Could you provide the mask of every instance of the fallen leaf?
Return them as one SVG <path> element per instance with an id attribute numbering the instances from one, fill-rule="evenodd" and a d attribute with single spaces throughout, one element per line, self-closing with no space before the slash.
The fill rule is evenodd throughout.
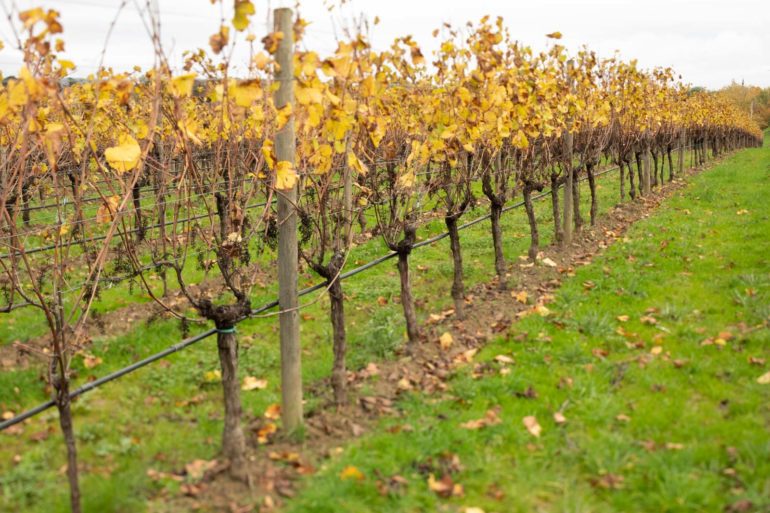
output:
<path id="1" fill-rule="evenodd" d="M 770 384 L 770 372 L 768 372 L 764 374 L 757 378 L 757 383 L 762 384 Z"/>
<path id="2" fill-rule="evenodd" d="M 103 360 L 102 358 L 91 355 L 86 355 L 83 359 L 83 364 L 87 369 L 91 369 L 101 364 Z"/>
<path id="3" fill-rule="evenodd" d="M 514 359 L 509 356 L 501 354 L 496 356 L 495 356 L 494 360 L 500 363 L 507 364 L 512 364 L 514 363 Z"/>
<path id="4" fill-rule="evenodd" d="M 743 499 L 735 502 L 725 507 L 724 510 L 727 513 L 748 513 L 754 510 L 754 503 L 747 499 Z"/>
<path id="5" fill-rule="evenodd" d="M 203 378 L 205 383 L 213 383 L 221 381 L 221 370 L 213 370 L 205 372 Z"/>
<path id="6" fill-rule="evenodd" d="M 528 294 L 526 290 L 523 290 L 519 292 L 511 291 L 511 296 L 518 302 L 522 304 L 526 304 L 528 299 Z"/>
<path id="7" fill-rule="evenodd" d="M 541 262 L 542 264 L 548 267 L 557 267 L 557 264 L 553 260 L 548 257 L 546 257 L 541 260 Z"/>
<path id="8" fill-rule="evenodd" d="M 299 453 L 295 452 L 283 451 L 285 452 L 270 451 L 268 454 L 268 458 L 274 461 L 282 461 L 290 463 L 295 463 L 299 461 L 300 457 Z"/>
<path id="9" fill-rule="evenodd" d="M 453 496 L 462 496 L 464 492 L 462 485 L 453 482 L 452 478 L 446 473 L 440 480 L 436 480 L 434 475 L 430 473 L 428 480 L 428 485 L 429 489 L 441 497 L 447 498 Z"/>
<path id="10" fill-rule="evenodd" d="M 445 350 L 451 347 L 453 343 L 453 338 L 450 332 L 444 332 L 440 337 L 439 339 L 440 347 Z"/>
<path id="11" fill-rule="evenodd" d="M 624 422 L 630 422 L 631 418 L 628 416 L 624 414 L 619 414 L 615 417 L 617 421 Z"/>
<path id="12" fill-rule="evenodd" d="M 281 413 L 281 408 L 280 404 L 270 404 L 266 409 L 264 413 L 264 417 L 268 419 L 275 420 L 279 418 Z"/>
<path id="13" fill-rule="evenodd" d="M 456 357 L 455 356 L 454 362 L 459 363 L 470 363 L 473 359 L 475 355 L 478 351 L 478 348 L 472 348 L 465 351 Z"/>
<path id="14" fill-rule="evenodd" d="M 473 420 L 460 424 L 461 429 L 476 430 L 488 426 L 499 424 L 502 422 L 498 415 L 500 409 L 499 406 L 486 411 L 484 418 Z"/>
<path id="15" fill-rule="evenodd" d="M 523 423 L 529 433 L 535 437 L 539 437 L 541 433 L 542 429 L 537 420 L 535 416 L 525 416 L 523 419 Z"/>
<path id="16" fill-rule="evenodd" d="M 261 428 L 257 432 L 257 440 L 259 444 L 267 444 L 271 435 L 277 432 L 277 425 L 271 422 L 268 422 Z"/>
<path id="17" fill-rule="evenodd" d="M 249 391 L 257 389 L 262 390 L 266 388 L 268 383 L 266 379 L 259 379 L 253 376 L 246 376 L 243 380 L 241 388 L 244 391 Z"/>
<path id="18" fill-rule="evenodd" d="M 620 322 L 627 322 L 630 318 L 630 316 L 626 315 L 620 315 L 615 318 Z"/>
<path id="19" fill-rule="evenodd" d="M 556 424 L 562 424 L 566 423 L 567 420 L 563 413 L 559 411 L 558 411 L 554 413 L 553 417 Z"/>
<path id="20" fill-rule="evenodd" d="M 623 487 L 624 477 L 616 474 L 607 473 L 596 478 L 592 478 L 590 481 L 592 486 L 600 488 L 609 489 L 619 489 Z"/>
<path id="21" fill-rule="evenodd" d="M 340 472 L 339 476 L 341 480 L 352 480 L 363 481 L 365 477 L 363 473 L 355 466 L 347 466 Z"/>
<path id="22" fill-rule="evenodd" d="M 185 465 L 185 471 L 187 475 L 191 480 L 196 481 L 202 479 L 206 471 L 213 468 L 218 464 L 217 460 L 210 460 L 210 461 L 199 459 L 197 459 Z"/>

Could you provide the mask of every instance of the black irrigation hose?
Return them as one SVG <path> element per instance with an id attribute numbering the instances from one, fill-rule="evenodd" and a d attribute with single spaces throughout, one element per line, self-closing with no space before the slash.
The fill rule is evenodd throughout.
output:
<path id="1" fill-rule="evenodd" d="M 84 385 L 70 392 L 69 397 L 73 399 L 90 391 L 97 388 L 102 385 L 114 380 L 167 356 L 207 338 L 217 332 L 216 328 L 212 328 L 198 335 L 186 339 L 162 351 L 105 376 Z M 0 431 L 19 423 L 52 407 L 56 404 L 54 400 L 50 400 L 42 404 L 10 419 L 0 422 Z"/>

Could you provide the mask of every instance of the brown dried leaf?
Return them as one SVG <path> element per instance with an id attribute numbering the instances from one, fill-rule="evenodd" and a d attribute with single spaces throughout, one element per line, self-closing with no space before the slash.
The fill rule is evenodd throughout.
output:
<path id="1" fill-rule="evenodd" d="M 531 435 L 535 437 L 539 437 L 541 433 L 542 429 L 537 420 L 535 416 L 525 416 L 523 419 L 523 423 L 525 427 Z"/>

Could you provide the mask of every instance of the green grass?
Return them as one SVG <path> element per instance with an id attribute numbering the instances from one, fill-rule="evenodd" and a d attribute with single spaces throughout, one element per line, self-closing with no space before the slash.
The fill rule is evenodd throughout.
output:
<path id="1" fill-rule="evenodd" d="M 164 487 L 174 494 L 175 483 L 154 483 L 146 475 L 147 468 L 173 472 L 195 458 L 211 458 L 216 454 L 221 426 L 221 392 L 217 384 L 205 384 L 203 374 L 218 367 L 213 340 L 207 340 L 167 359 L 166 365 L 155 364 L 80 398 L 75 407 L 75 423 L 84 475 L 85 511 L 144 511 L 147 499 Z M 0 434 L 0 508 L 34 512 L 66 511 L 66 479 L 57 472 L 63 463 L 63 449 L 54 411 L 26 423 L 21 435 Z M 345 282 L 351 369 L 391 356 L 405 338 L 400 306 L 390 301 L 382 307 L 376 299 L 398 296 L 398 281 L 394 260 Z M 241 344 L 241 374 L 268 378 L 268 390 L 243 393 L 246 416 L 258 416 L 268 404 L 279 401 L 277 324 L 275 318 L 249 320 L 238 327 Z M 138 326 L 124 335 L 99 337 L 89 350 L 105 362 L 90 371 L 76 361 L 77 383 L 105 374 L 177 342 L 183 336 L 177 322 L 162 320 Z M 450 306 L 451 262 L 447 259 L 448 241 L 412 253 L 416 297 L 425 302 L 418 311 L 421 316 Z M 331 363 L 331 330 L 327 317 L 328 301 L 324 298 L 303 310 L 307 316 L 302 325 L 305 382 L 311 383 L 328 376 Z M 37 369 L 0 373 L 0 410 L 21 411 L 46 399 Z M 461 233 L 468 286 L 493 279 L 494 271 L 488 223 L 482 223 Z M 506 255 L 511 261 L 527 251 L 528 241 L 526 218 L 520 209 L 503 216 Z M 564 319 L 594 336 L 614 335 L 613 312 L 570 310 L 574 317 Z M 465 391 L 467 404 L 458 406 L 463 411 L 471 406 L 483 412 L 483 406 L 474 402 L 488 392 L 474 388 L 476 382 L 460 375 L 452 386 Z M 367 261 L 387 251 L 380 239 L 356 247 L 349 262 L 350 267 Z M 600 213 L 604 213 L 615 203 L 617 174 L 611 173 L 600 180 Z M 425 405 L 420 397 L 413 397 L 404 404 L 428 419 L 445 411 L 446 405 Z M 555 362 L 570 368 L 586 361 L 583 348 L 573 344 Z M 544 242 L 551 240 L 550 205 L 545 200 L 536 204 Z M 317 485 L 318 498 L 304 495 L 299 501 L 323 500 L 323 489 L 328 493 L 340 485 L 331 469 L 324 485 Z M 102 307 L 104 312 L 132 299 L 120 286 L 112 299 L 107 297 Z M 274 298 L 274 283 L 256 291 L 252 299 L 256 306 Z M 643 294 L 643 276 L 632 272 L 628 289 Z M 442 222 L 433 222 L 419 232 L 424 239 L 444 229 Z M 389 435 L 382 438 L 382 455 L 391 467 L 398 463 L 384 449 L 395 440 Z M 366 487 L 352 487 L 351 492 L 367 505 L 370 500 Z M 308 272 L 300 277 L 300 286 L 312 285 L 319 279 Z M 415 507 L 408 497 L 387 507 L 394 509 Z M 312 411 L 323 402 L 319 397 L 308 397 L 307 410 Z M 49 438 L 35 443 L 31 435 L 49 430 Z M 578 284 L 570 294 L 579 306 L 582 292 Z M 741 298 L 761 310 L 761 302 L 754 297 Z M 412 446 L 413 451 L 434 446 L 423 439 L 420 447 Z M 761 283 L 760 266 L 752 270 L 757 282 Z M 18 336 L 18 327 L 7 327 L 7 334 Z M 184 407 L 181 402 L 197 396 L 199 400 Z M 469 220 L 485 212 L 477 210 L 466 215 Z M 591 294 L 599 294 L 601 279 L 594 277 L 597 287 Z M 671 305 L 671 314 L 687 314 Z M 23 459 L 15 466 L 11 460 L 17 454 Z M 519 379 L 520 365 L 509 378 Z M 353 510 L 363 507 L 350 498 Z M 748 207 L 754 216 L 762 208 Z M 473 450 L 473 439 L 468 438 L 468 451 Z M 441 434 L 449 444 L 452 433 Z M 588 194 L 583 190 L 584 213 Z M 746 166 L 759 164 L 756 156 Z M 520 429 L 520 418 L 511 424 Z M 725 196 L 716 194 L 716 202 Z"/>
<path id="2" fill-rule="evenodd" d="M 289 512 L 364 512 L 461 511 L 470 506 L 492 512 L 720 511 L 739 500 L 752 501 L 752 511 L 770 511 L 770 386 L 755 382 L 769 368 L 749 364 L 749 356 L 770 359 L 770 257 L 767 252 L 770 224 L 766 195 L 770 189 L 770 149 L 744 151 L 693 180 L 692 186 L 665 203 L 657 213 L 634 226 L 624 239 L 564 283 L 548 317 L 530 316 L 512 327 L 511 333 L 486 347 L 476 360 L 489 362 L 498 354 L 512 354 L 517 361 L 510 374 L 473 378 L 469 367 L 456 372 L 444 397 L 409 396 L 399 404 L 405 414 L 399 419 L 384 419 L 377 431 L 353 443 L 315 476 L 305 479 L 302 493 L 288 504 Z M 464 486 L 464 496 L 445 500 L 428 489 L 427 481 L 430 468 L 440 477 L 441 467 L 435 463 L 445 454 L 457 454 L 463 469 L 451 477 Z M 473 431 L 459 428 L 460 423 L 482 417 L 487 409 L 499 406 L 502 423 Z M 382 496 L 375 481 L 400 474 L 410 483 L 404 488 Z M 522 418 L 534 414 L 544 430 L 536 439 L 523 427 Z M 362 482 L 339 479 L 340 470 L 352 464 L 366 476 Z M 701 344 L 724 330 L 735 334 L 724 346 Z M 648 308 L 657 308 L 655 326 L 640 322 Z M 533 400 L 516 396 L 531 385 L 538 393 Z M 559 426 L 552 417 L 561 407 L 568 422 Z M 410 424 L 414 431 L 394 435 L 391 428 Z M 604 360 L 591 353 L 595 348 L 609 351 Z M 591 279 L 597 286 L 587 291 L 581 283 Z M 625 324 L 615 319 L 618 315 L 631 316 Z M 620 326 L 632 336 L 622 336 L 615 331 Z M 570 377 L 573 386 L 559 386 Z M 616 419 L 621 414 L 631 418 L 626 422 Z M 641 349 L 626 342 L 643 342 Z M 651 351 L 660 344 L 658 356 Z"/>

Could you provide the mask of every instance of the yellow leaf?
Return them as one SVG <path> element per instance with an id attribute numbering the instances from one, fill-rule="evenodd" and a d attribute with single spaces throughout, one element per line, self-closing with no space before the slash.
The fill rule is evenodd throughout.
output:
<path id="1" fill-rule="evenodd" d="M 45 19 L 45 12 L 41 7 L 36 7 L 31 9 L 19 12 L 19 20 L 23 22 L 25 28 L 28 28 L 32 26 L 36 23 Z"/>
<path id="2" fill-rule="evenodd" d="M 52 136 L 63 130 L 64 130 L 64 125 L 62 123 L 58 123 L 54 122 L 55 123 L 50 123 L 46 125 L 46 136 Z"/>
<path id="3" fill-rule="evenodd" d="M 440 347 L 445 350 L 451 347 L 453 343 L 453 338 L 450 332 L 444 332 L 440 337 L 439 339 Z"/>
<path id="4" fill-rule="evenodd" d="M 523 423 L 525 427 L 531 435 L 535 437 L 539 437 L 541 433 L 542 429 L 537 420 L 535 416 L 527 416 L 523 418 Z"/>
<path id="5" fill-rule="evenodd" d="M 757 383 L 762 384 L 770 384 L 770 372 L 768 372 L 756 379 Z"/>
<path id="6" fill-rule="evenodd" d="M 205 372 L 203 377 L 204 381 L 205 382 L 210 383 L 214 383 L 220 381 L 221 381 L 221 371 L 219 370 L 211 370 L 213 371 L 209 371 Z"/>
<path id="7" fill-rule="evenodd" d="M 553 417 L 556 424 L 563 424 L 567 422 L 567 420 L 563 413 L 559 411 L 558 411 L 554 413 Z"/>
<path id="8" fill-rule="evenodd" d="M 527 149 L 529 146 L 529 142 L 525 134 L 522 130 L 518 130 L 516 134 L 511 141 L 514 146 L 520 149 Z"/>
<path id="9" fill-rule="evenodd" d="M 414 172 L 410 171 L 403 174 L 398 178 L 398 185 L 403 188 L 409 188 L 413 186 L 415 182 L 416 177 Z"/>
<path id="10" fill-rule="evenodd" d="M 354 466 L 347 466 L 339 473 L 339 478 L 342 480 L 355 480 L 360 481 L 364 480 L 364 476 L 362 472 L 358 468 Z"/>
<path id="11" fill-rule="evenodd" d="M 266 139 L 263 143 L 261 150 L 264 157 L 267 165 L 270 170 L 274 169 L 275 163 L 275 157 L 273 152 L 274 142 L 270 139 Z"/>
<path id="12" fill-rule="evenodd" d="M 194 145 L 201 145 L 202 143 L 201 139 L 197 135 L 198 126 L 197 122 L 193 119 L 188 119 L 183 121 L 179 121 L 178 126 L 184 137 L 191 141 Z"/>
<path id="13" fill-rule="evenodd" d="M 170 83 L 170 91 L 175 97 L 182 98 L 186 98 L 191 95 L 196 75 L 194 72 L 189 74 L 181 75 L 173 78 Z"/>
<path id="14" fill-rule="evenodd" d="M 103 223 L 101 224 L 110 223 L 113 219 L 114 215 L 117 211 L 118 206 L 120 201 L 120 196 L 115 195 L 115 196 L 108 197 L 106 203 L 104 203 L 98 208 L 96 218 L 97 223 Z"/>
<path id="15" fill-rule="evenodd" d="M 288 103 L 282 108 L 277 111 L 276 116 L 276 130 L 281 130 L 287 122 L 292 114 L 292 104 Z"/>
<path id="16" fill-rule="evenodd" d="M 257 68 L 263 71 L 270 62 L 270 57 L 263 52 L 259 52 L 254 56 L 253 61 Z"/>
<path id="17" fill-rule="evenodd" d="M 105 157 L 111 167 L 120 173 L 129 171 L 135 168 L 139 162 L 141 154 L 141 149 L 135 139 L 131 136 L 127 134 L 121 134 L 118 139 L 119 145 L 105 149 Z"/>
<path id="18" fill-rule="evenodd" d="M 554 39 L 558 39 L 557 40 L 562 38 L 562 36 L 561 32 L 557 31 L 547 34 L 546 33 L 546 37 Z"/>
<path id="19" fill-rule="evenodd" d="M 289 190 L 294 188 L 297 182 L 298 176 L 291 162 L 287 161 L 279 161 L 276 166 L 276 173 L 275 188 L 278 190 Z"/>
<path id="20" fill-rule="evenodd" d="M 236 0 L 235 5 L 234 16 L 232 22 L 235 29 L 239 31 L 245 30 L 249 24 L 248 16 L 255 14 L 255 8 L 250 0 Z"/>
<path id="21" fill-rule="evenodd" d="M 514 291 L 511 292 L 511 296 L 516 299 L 516 301 L 522 304 L 526 304 L 528 299 L 528 294 L 526 290 L 523 290 L 519 292 L 518 293 Z"/>
<path id="22" fill-rule="evenodd" d="M 237 105 L 241 107 L 250 107 L 259 97 L 261 93 L 258 80 L 251 80 L 238 83 L 231 88 L 229 92 L 233 97 Z"/>
<path id="23" fill-rule="evenodd" d="M 367 175 L 368 169 L 357 157 L 351 150 L 347 155 L 347 159 L 348 165 L 362 175 Z"/>
<path id="24" fill-rule="evenodd" d="M 262 390 L 266 388 L 268 383 L 266 379 L 259 379 L 253 376 L 246 376 L 243 380 L 241 388 L 244 391 L 258 390 Z"/>
<path id="25" fill-rule="evenodd" d="M 62 70 L 66 73 L 69 70 L 75 69 L 75 65 L 72 61 L 63 59 L 57 59 L 57 61 L 59 65 L 61 70 Z"/>
<path id="26" fill-rule="evenodd" d="M 295 90 L 295 95 L 298 103 L 302 105 L 319 104 L 323 102 L 323 95 L 321 90 L 317 88 L 311 87 L 304 87 L 298 86 Z"/>

